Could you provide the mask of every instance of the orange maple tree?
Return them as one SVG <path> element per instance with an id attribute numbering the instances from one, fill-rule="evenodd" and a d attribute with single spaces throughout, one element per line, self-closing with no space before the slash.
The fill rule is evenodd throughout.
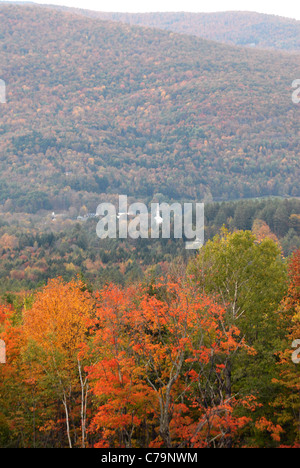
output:
<path id="1" fill-rule="evenodd" d="M 146 446 L 153 447 L 179 447 L 226 446 L 227 440 L 247 424 L 249 419 L 235 415 L 235 409 L 240 405 L 251 405 L 250 399 L 226 398 L 224 375 L 226 361 L 231 354 L 242 348 L 247 348 L 237 327 L 227 327 L 224 320 L 225 310 L 211 299 L 200 294 L 183 281 L 175 283 L 169 281 L 148 289 L 141 287 L 122 290 L 115 286 L 109 286 L 99 292 L 97 312 L 93 337 L 88 350 L 94 357 L 94 364 L 87 369 L 93 393 L 97 397 L 98 407 L 91 428 L 100 438 L 97 447 L 121 446 L 126 447 Z"/>

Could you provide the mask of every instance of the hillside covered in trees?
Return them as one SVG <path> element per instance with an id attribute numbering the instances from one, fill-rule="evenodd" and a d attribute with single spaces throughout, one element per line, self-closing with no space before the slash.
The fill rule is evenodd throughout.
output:
<path id="1" fill-rule="evenodd" d="M 177 33 L 193 35 L 210 40 L 234 45 L 295 52 L 300 52 L 300 21 L 282 17 L 251 12 L 245 12 L 231 11 L 211 13 L 169 12 L 137 13 L 115 13 L 97 12 L 79 9 L 70 9 L 74 12 L 88 16 L 103 19 L 123 22 L 130 24 L 150 27 L 172 31 Z"/>
<path id="2" fill-rule="evenodd" d="M 10 6 L 0 6 L 1 25 L 0 76 L 6 82 L 7 104 L 0 106 L 1 125 L 0 130 L 0 201 L 4 211 L 36 212 L 41 209 L 52 210 L 87 207 L 89 211 L 96 209 L 100 194 L 124 193 L 137 197 L 151 197 L 158 192 L 168 199 L 223 200 L 270 195 L 299 196 L 299 107 L 292 102 L 292 82 L 300 76 L 299 60 L 294 55 L 236 48 L 189 36 L 95 19 L 35 6 Z"/>

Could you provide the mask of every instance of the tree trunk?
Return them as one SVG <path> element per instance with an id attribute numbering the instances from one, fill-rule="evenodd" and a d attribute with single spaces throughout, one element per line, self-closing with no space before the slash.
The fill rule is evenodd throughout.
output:
<path id="1" fill-rule="evenodd" d="M 86 447 L 86 423 L 87 407 L 88 387 L 88 383 L 87 378 L 83 379 L 82 373 L 82 369 L 80 360 L 78 358 L 78 368 L 80 380 L 81 388 L 81 430 L 82 436 L 81 447 L 84 448 Z"/>
<path id="2" fill-rule="evenodd" d="M 162 394 L 160 397 L 161 414 L 160 421 L 160 435 L 162 438 L 164 443 L 164 447 L 167 448 L 172 448 L 172 446 L 170 434 L 170 393 L 172 386 L 173 382 L 171 381 L 167 386 L 165 398 Z"/>
<path id="3" fill-rule="evenodd" d="M 72 448 L 72 443 L 70 435 L 69 415 L 67 401 L 65 393 L 64 392 L 62 403 L 63 401 L 63 403 L 65 410 L 66 419 L 67 433 L 69 445 L 69 448 Z"/>
<path id="4" fill-rule="evenodd" d="M 229 359 L 226 364 L 225 371 L 225 399 L 226 403 L 230 402 L 232 394 L 232 369 L 231 362 Z M 226 430 L 225 447 L 228 448 L 232 448 L 232 437 L 230 436 L 231 432 L 230 426 L 229 428 L 228 426 Z"/>

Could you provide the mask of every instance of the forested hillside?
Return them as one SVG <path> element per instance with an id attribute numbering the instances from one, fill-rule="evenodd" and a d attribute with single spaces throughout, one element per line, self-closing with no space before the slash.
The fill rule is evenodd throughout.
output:
<path id="1" fill-rule="evenodd" d="M 0 169 L 1 203 L 4 211 L 35 212 L 41 209 L 66 210 L 70 208 L 95 210 L 101 194 L 125 193 L 137 197 L 150 197 L 159 192 L 167 199 L 225 200 L 266 195 L 299 196 L 299 107 L 292 102 L 292 81 L 300 76 L 299 60 L 295 56 L 236 48 L 189 36 L 93 19 L 45 8 L 18 6 L 1 6 L 0 77 L 6 82 L 7 104 L 0 106 Z"/>
<path id="2" fill-rule="evenodd" d="M 135 25 L 145 26 L 173 31 L 178 33 L 194 35 L 206 39 L 225 43 L 235 45 L 279 50 L 300 52 L 300 21 L 282 17 L 251 12 L 239 12 L 235 11 L 229 12 L 203 13 L 175 12 L 133 13 L 117 13 L 95 12 L 79 9 L 77 13 L 108 20 L 119 21 Z"/>

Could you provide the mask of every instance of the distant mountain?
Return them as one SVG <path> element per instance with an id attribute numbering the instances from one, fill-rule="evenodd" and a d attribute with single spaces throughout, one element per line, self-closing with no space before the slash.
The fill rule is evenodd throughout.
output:
<path id="1" fill-rule="evenodd" d="M 295 52 L 300 52 L 300 21 L 282 17 L 252 12 L 235 12 L 199 13 L 177 12 L 179 13 L 165 13 L 161 12 L 151 13 L 113 13 L 97 12 L 79 9 L 70 9 L 74 12 L 92 17 L 96 17 L 105 20 L 110 20 L 122 22 L 130 24 L 162 29 L 184 34 L 194 35 L 206 39 L 234 45 Z"/>
<path id="2" fill-rule="evenodd" d="M 150 198 L 160 192 L 165 198 L 182 199 L 235 199 L 267 195 L 300 196 L 299 177 L 300 124 L 299 117 L 300 106 L 292 103 L 292 81 L 300 77 L 299 55 L 248 49 L 219 44 L 195 37 L 156 29 L 133 26 L 35 6 L 5 6 L 0 6 L 0 79 L 5 80 L 7 104 L 0 104 L 0 199 L 3 209 L 34 212 L 40 209 L 65 209 L 86 205 L 88 210 L 95 208 L 103 194 L 122 194 Z"/>

